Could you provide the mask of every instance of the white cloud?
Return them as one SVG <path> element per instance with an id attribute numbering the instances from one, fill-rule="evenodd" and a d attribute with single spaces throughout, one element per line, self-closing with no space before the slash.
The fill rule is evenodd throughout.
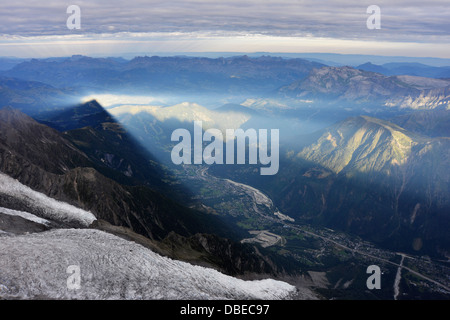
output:
<path id="1" fill-rule="evenodd" d="M 225 137 L 226 129 L 237 129 L 250 119 L 249 115 L 239 112 L 223 112 L 207 109 L 207 108 L 195 103 L 185 102 L 171 106 L 165 107 L 161 106 L 143 105 L 134 105 L 126 104 L 108 109 L 108 112 L 120 120 L 121 116 L 128 114 L 135 116 L 141 113 L 146 113 L 152 115 L 159 121 L 163 122 L 172 119 L 182 122 L 192 123 L 195 121 L 202 121 L 204 130 L 205 129 L 215 128 L 220 130 Z"/>
<path id="2" fill-rule="evenodd" d="M 96 99 L 103 107 L 108 108 L 117 105 L 122 105 L 126 104 L 131 105 L 145 105 L 157 100 L 155 97 L 147 96 L 139 96 L 125 95 L 103 94 L 93 94 L 83 98 L 83 103 Z"/>
<path id="3" fill-rule="evenodd" d="M 175 53 L 202 52 L 285 52 L 289 53 L 304 52 L 321 52 L 351 54 L 358 54 L 402 56 L 450 58 L 450 41 L 425 41 L 425 38 L 442 39 L 442 37 L 424 37 L 420 42 L 410 41 L 390 41 L 384 38 L 363 40 L 357 38 L 351 39 L 343 39 L 334 37 L 294 36 L 280 36 L 257 34 L 251 34 L 244 32 L 216 32 L 166 33 L 128 33 L 124 32 L 112 34 L 58 35 L 30 37 L 0 36 L 0 49 L 3 56 L 32 57 L 69 56 L 74 54 L 119 56 L 131 53 L 137 53 L 134 55 L 147 55 L 171 52 Z"/>

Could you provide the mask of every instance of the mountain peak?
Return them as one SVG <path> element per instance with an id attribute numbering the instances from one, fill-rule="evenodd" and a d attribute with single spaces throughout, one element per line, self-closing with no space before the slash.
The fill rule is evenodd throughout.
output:
<path id="1" fill-rule="evenodd" d="M 92 99 L 92 100 L 87 101 L 78 106 L 80 107 L 84 107 L 87 109 L 89 108 L 96 111 L 100 112 L 104 111 L 104 109 L 96 99 Z"/>
<path id="2" fill-rule="evenodd" d="M 418 144 L 415 135 L 392 123 L 379 119 L 367 116 L 359 116 L 347 119 L 325 130 L 319 139 L 298 153 L 299 157 L 315 162 L 337 173 L 342 171 L 355 170 L 362 172 L 375 171 L 388 171 L 392 165 L 398 165 L 406 162 L 411 151 L 412 146 Z"/>
<path id="3" fill-rule="evenodd" d="M 94 99 L 88 101 L 67 109 L 52 112 L 46 115 L 40 116 L 43 120 L 41 122 L 50 126 L 51 127 L 60 131 L 65 131 L 90 126 L 96 126 L 103 122 L 112 122 L 113 120 L 107 111 Z"/>
<path id="4" fill-rule="evenodd" d="M 348 66 L 343 66 L 337 67 L 331 66 L 327 66 L 319 69 L 313 69 L 308 77 L 310 80 L 316 79 L 320 80 L 329 79 L 337 80 L 340 79 L 347 80 L 351 80 L 355 77 L 362 77 L 370 79 L 374 77 L 381 78 L 387 78 L 384 75 L 369 71 L 362 70 Z"/>

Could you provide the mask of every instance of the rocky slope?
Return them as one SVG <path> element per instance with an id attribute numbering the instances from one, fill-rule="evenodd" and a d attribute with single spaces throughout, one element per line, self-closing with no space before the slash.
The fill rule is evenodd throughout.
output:
<path id="1" fill-rule="evenodd" d="M 327 129 L 316 142 L 305 148 L 297 154 L 297 157 L 310 161 L 327 168 L 336 173 L 346 170 L 348 172 L 354 171 L 365 172 L 371 171 L 388 173 L 390 169 L 393 165 L 403 165 L 411 154 L 413 148 L 419 144 L 425 142 L 425 139 L 417 135 L 412 134 L 400 127 L 386 121 L 366 116 L 360 117 L 350 118 L 334 126 Z"/>
<path id="2" fill-rule="evenodd" d="M 349 67 L 325 67 L 318 69 L 314 69 L 307 77 L 282 88 L 278 92 L 288 95 L 294 95 L 299 98 L 320 98 L 322 95 L 325 98 L 336 98 L 358 102 L 369 102 L 374 99 L 387 98 L 394 92 L 399 95 L 403 95 L 410 92 L 412 88 L 394 78 L 390 78 L 377 73 L 359 70 Z"/>
<path id="3" fill-rule="evenodd" d="M 397 116 L 391 119 L 392 122 L 412 132 L 422 134 L 431 137 L 450 137 L 450 110 L 442 107 L 430 110 L 424 110 L 411 112 L 403 115 Z"/>

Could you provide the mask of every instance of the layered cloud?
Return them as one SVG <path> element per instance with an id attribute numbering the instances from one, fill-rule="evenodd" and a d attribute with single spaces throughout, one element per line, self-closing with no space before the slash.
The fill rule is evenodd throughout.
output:
<path id="1" fill-rule="evenodd" d="M 68 16 L 66 10 L 69 3 L 52 0 L 48 1 L 21 0 L 12 2 L 3 1 L 0 5 L 0 42 L 18 44 L 24 38 L 37 37 L 37 42 L 53 41 L 55 36 L 66 36 L 74 47 L 78 46 L 76 41 L 103 41 L 102 45 L 122 43 L 127 39 L 133 42 L 152 41 L 153 46 L 162 51 L 189 51 L 215 48 L 222 42 L 228 46 L 232 45 L 231 51 L 243 46 L 242 42 L 229 44 L 228 40 L 242 38 L 260 43 L 271 41 L 270 45 L 277 45 L 273 39 L 279 37 L 288 41 L 318 39 L 334 39 L 350 41 L 394 42 L 446 44 L 450 42 L 450 7 L 446 1 L 416 1 L 404 0 L 394 1 L 380 0 L 375 2 L 351 0 L 335 1 L 291 0 L 241 0 L 219 1 L 195 0 L 156 1 L 130 0 L 126 2 L 115 0 L 102 0 L 94 1 L 80 0 L 75 2 L 81 9 L 81 30 L 68 30 L 66 23 Z M 381 9 L 381 30 L 370 30 L 366 28 L 367 6 L 377 4 Z M 259 47 L 249 43 L 249 51 L 255 51 Z M 441 51 L 449 48 L 434 48 Z M 269 51 L 265 45 L 260 48 Z M 303 44 L 296 44 L 298 48 Z M 336 49 L 342 44 L 338 43 Z"/>

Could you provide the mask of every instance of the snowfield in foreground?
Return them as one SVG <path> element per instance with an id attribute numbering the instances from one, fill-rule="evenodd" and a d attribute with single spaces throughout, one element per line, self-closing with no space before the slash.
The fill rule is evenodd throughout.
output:
<path id="1" fill-rule="evenodd" d="M 58 229 L 44 232 L 17 236 L 0 236 L 0 298 L 13 299 L 34 299 L 38 298 L 49 299 L 290 299 L 298 289 L 287 283 L 270 279 L 254 281 L 246 281 L 231 277 L 214 270 L 163 257 L 140 245 L 99 230 L 87 229 Z M 80 289 L 72 289 L 73 280 L 76 275 L 69 266 L 75 266 L 79 269 Z"/>
<path id="2" fill-rule="evenodd" d="M 0 193 L 14 198 L 34 208 L 38 209 L 41 213 L 41 218 L 53 220 L 60 222 L 75 223 L 78 225 L 88 227 L 96 218 L 92 213 L 81 209 L 64 202 L 58 201 L 32 189 L 22 184 L 18 181 L 0 172 Z"/>

